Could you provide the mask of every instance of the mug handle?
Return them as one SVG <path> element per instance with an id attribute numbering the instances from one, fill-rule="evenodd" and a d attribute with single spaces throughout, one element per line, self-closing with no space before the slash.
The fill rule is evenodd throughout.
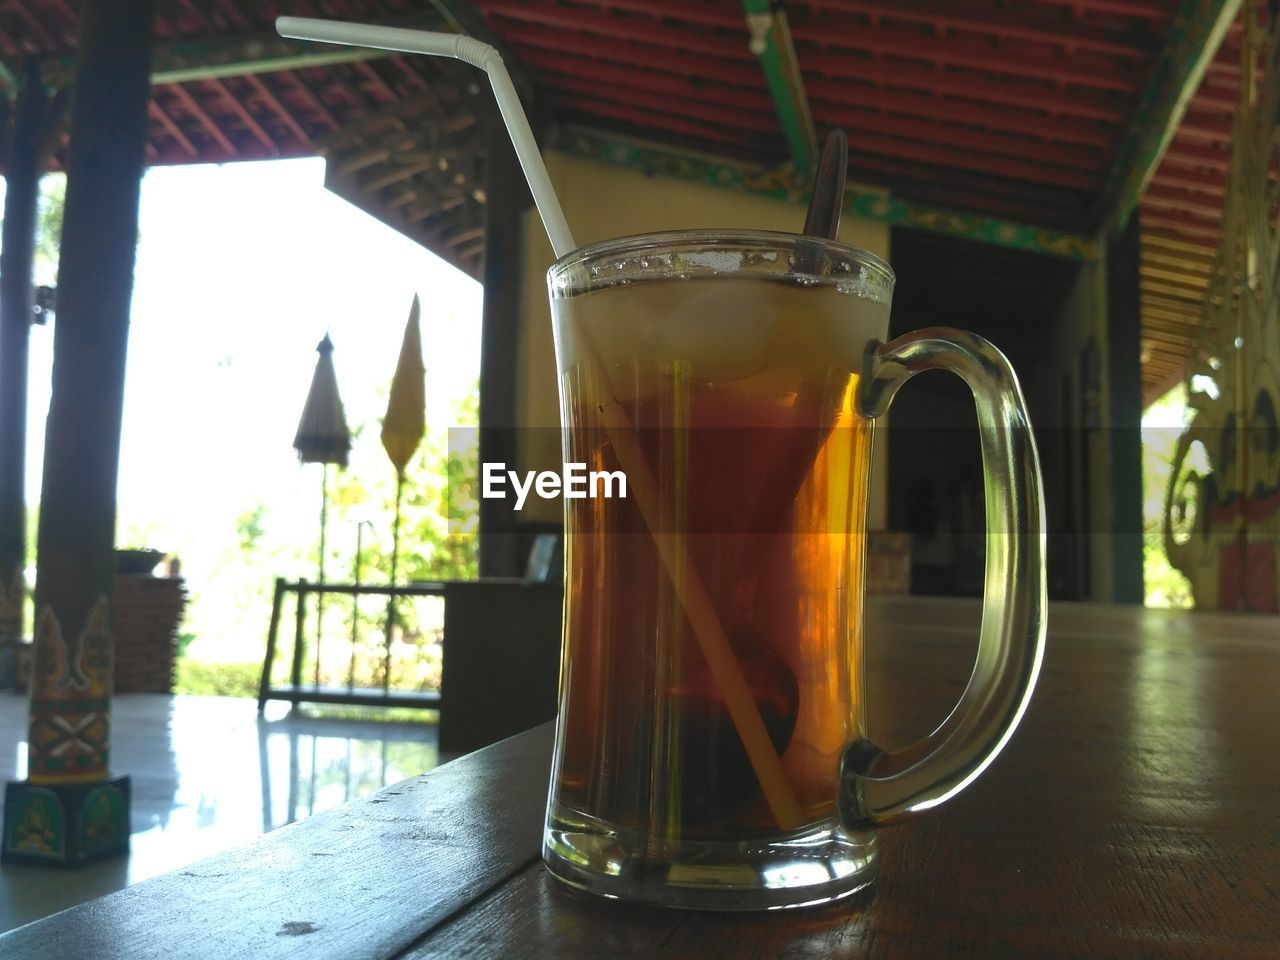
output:
<path id="1" fill-rule="evenodd" d="M 887 752 L 862 738 L 846 747 L 840 765 L 838 813 L 843 826 L 853 829 L 894 821 L 945 802 L 974 781 L 1006 745 L 1027 707 L 1043 659 L 1046 613 L 1044 506 L 1038 458 L 1022 392 L 1007 358 L 988 341 L 973 334 L 946 328 L 925 328 L 884 344 L 874 342 L 867 348 L 858 399 L 861 415 L 874 418 L 887 411 L 898 389 L 917 372 L 941 368 L 959 375 L 969 386 L 975 399 L 983 464 L 987 538 L 983 611 L 975 666 L 959 703 L 935 732 L 901 751 Z"/>

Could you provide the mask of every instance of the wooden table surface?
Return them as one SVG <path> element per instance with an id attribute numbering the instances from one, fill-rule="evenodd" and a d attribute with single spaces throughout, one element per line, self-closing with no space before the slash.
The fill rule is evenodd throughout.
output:
<path id="1" fill-rule="evenodd" d="M 883 832 L 878 888 L 860 901 L 809 911 L 759 915 L 690 914 L 603 901 L 562 890 L 540 865 L 538 851 L 549 769 L 550 726 L 540 727 L 369 797 L 277 831 L 250 845 L 0 936 L 4 960 L 102 960 L 120 956 L 227 958 L 326 957 L 375 960 L 474 957 L 850 957 L 1277 958 L 1280 948 L 1280 618 L 1076 605 L 1052 607 L 1047 657 L 1034 701 L 1011 745 L 975 785 L 945 806 Z M 887 744 L 907 741 L 940 721 L 965 681 L 979 608 L 970 602 L 899 598 L 874 602 L 868 618 L 872 734 Z"/>

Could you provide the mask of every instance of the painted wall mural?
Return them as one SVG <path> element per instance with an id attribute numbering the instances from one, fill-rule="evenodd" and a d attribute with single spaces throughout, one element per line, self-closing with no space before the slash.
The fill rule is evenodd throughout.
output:
<path id="1" fill-rule="evenodd" d="M 1178 444 L 1165 504 L 1164 539 L 1170 561 L 1190 579 L 1198 608 L 1280 612 L 1280 313 L 1277 292 L 1280 288 L 1280 187 L 1275 179 L 1280 162 L 1280 34 L 1274 3 L 1246 3 L 1240 102 L 1233 125 L 1233 155 L 1223 220 L 1223 238 L 1215 259 L 1187 377 L 1188 403 L 1195 415 Z"/>

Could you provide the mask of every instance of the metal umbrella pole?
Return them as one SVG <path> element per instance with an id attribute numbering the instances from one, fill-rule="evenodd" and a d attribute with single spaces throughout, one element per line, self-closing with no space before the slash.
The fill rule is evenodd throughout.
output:
<path id="1" fill-rule="evenodd" d="M 362 539 L 363 527 L 368 526 L 373 532 L 373 524 L 367 520 L 362 520 L 357 523 L 356 545 L 353 574 L 353 581 L 355 588 L 352 599 L 353 603 L 351 631 L 351 655 L 348 676 L 348 692 L 354 688 L 354 673 L 356 666 L 356 656 L 358 641 L 359 601 L 359 590 L 361 582 L 363 551 Z"/>

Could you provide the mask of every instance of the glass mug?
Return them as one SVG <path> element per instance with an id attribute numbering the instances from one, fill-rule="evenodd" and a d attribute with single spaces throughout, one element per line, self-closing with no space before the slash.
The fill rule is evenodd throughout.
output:
<path id="1" fill-rule="evenodd" d="M 777 909 L 831 901 L 870 885 L 878 868 L 875 826 L 939 804 L 975 779 L 1006 743 L 1026 708 L 1041 662 L 1045 622 L 1044 523 L 1038 460 L 1020 388 L 1005 357 L 980 337 L 954 330 L 926 329 L 885 344 L 894 274 L 881 259 L 839 243 L 780 233 L 690 231 L 620 239 L 585 247 L 557 261 L 548 273 L 560 388 L 564 461 L 627 477 L 625 497 L 565 499 L 566 579 L 559 710 L 542 856 L 552 874 L 574 887 L 627 900 L 703 909 Z M 934 734 L 901 752 L 884 752 L 866 740 L 862 621 L 866 518 L 873 422 L 912 375 L 935 367 L 954 371 L 972 387 L 980 424 L 988 531 L 984 609 L 976 666 L 958 706 Z"/>

